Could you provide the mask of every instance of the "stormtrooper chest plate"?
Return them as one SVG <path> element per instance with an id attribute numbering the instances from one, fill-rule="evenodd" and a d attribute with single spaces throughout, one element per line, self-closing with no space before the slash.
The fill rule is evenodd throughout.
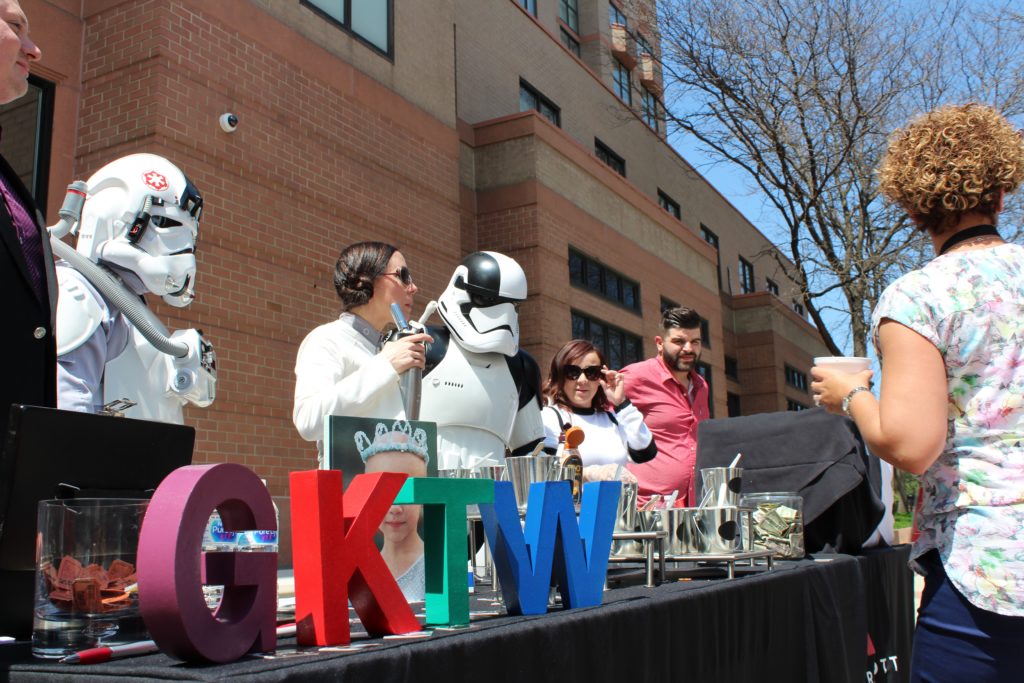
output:
<path id="1" fill-rule="evenodd" d="M 518 393 L 504 356 L 497 353 L 468 353 L 456 343 L 452 342 L 441 362 L 423 378 L 421 419 L 436 422 L 440 430 L 447 426 L 463 426 L 486 430 L 498 436 L 504 443 L 509 438 L 518 407 Z"/>

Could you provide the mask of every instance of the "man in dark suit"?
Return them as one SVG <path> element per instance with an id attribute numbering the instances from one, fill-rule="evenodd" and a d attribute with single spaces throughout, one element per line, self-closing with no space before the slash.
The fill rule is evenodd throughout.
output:
<path id="1" fill-rule="evenodd" d="M 0 338 L 0 358 L 3 364 L 3 376 L 0 380 L 0 437 L 6 440 L 9 407 L 13 403 L 56 406 L 56 346 L 54 328 L 57 289 L 53 261 L 48 238 L 41 217 L 28 191 L 8 164 L 0 156 L 0 294 L 5 325 Z M 42 53 L 29 37 L 28 21 L 17 0 L 0 0 L 0 104 L 5 104 L 27 94 L 29 64 L 39 59 Z"/>

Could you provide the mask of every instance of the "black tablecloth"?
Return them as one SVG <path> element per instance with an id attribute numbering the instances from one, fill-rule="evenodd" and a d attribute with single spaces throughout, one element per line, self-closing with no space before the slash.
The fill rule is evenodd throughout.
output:
<path id="1" fill-rule="evenodd" d="M 491 617 L 463 630 L 435 631 L 431 637 L 412 641 L 386 641 L 381 646 L 355 653 L 320 652 L 268 660 L 249 658 L 228 665 L 208 666 L 187 665 L 158 654 L 81 667 L 31 659 L 27 645 L 0 646 L 0 675 L 13 681 L 122 680 L 127 677 L 139 680 L 368 681 L 546 681 L 592 683 L 599 681 L 798 681 L 861 682 L 879 657 L 896 656 L 899 670 L 886 679 L 880 671 L 873 680 L 904 680 L 912 623 L 912 582 L 906 566 L 907 546 L 858 557 L 831 555 L 795 562 L 777 562 L 775 571 L 741 575 L 736 579 L 674 581 L 655 588 L 629 587 L 606 591 L 603 606 L 551 612 L 540 617 Z M 871 616 L 876 655 L 865 657 Z M 285 647 L 295 642 L 285 638 L 280 644 Z M 875 622 L 887 623 L 885 634 Z"/>

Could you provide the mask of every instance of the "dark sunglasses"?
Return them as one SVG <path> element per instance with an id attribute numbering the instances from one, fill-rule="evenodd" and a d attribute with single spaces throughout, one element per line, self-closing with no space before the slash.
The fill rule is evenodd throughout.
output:
<path id="1" fill-rule="evenodd" d="M 404 266 L 397 271 L 384 273 L 381 275 L 392 275 L 397 277 L 403 285 L 407 287 L 413 284 L 413 279 L 410 271 L 408 267 Z"/>
<path id="2" fill-rule="evenodd" d="M 578 365 L 566 364 L 563 370 L 565 377 L 570 380 L 577 380 L 583 373 L 589 381 L 596 381 L 603 376 L 603 369 L 599 366 L 589 366 L 581 369 Z"/>

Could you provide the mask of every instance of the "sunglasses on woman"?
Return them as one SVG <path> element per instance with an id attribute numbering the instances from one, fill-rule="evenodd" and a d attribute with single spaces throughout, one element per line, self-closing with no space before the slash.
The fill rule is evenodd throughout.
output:
<path id="1" fill-rule="evenodd" d="M 407 287 L 413 284 L 413 280 L 409 267 L 403 266 L 396 271 L 383 273 L 382 275 L 391 275 L 398 278 L 403 286 Z"/>
<path id="2" fill-rule="evenodd" d="M 566 364 L 563 371 L 566 378 L 570 380 L 577 380 L 583 373 L 589 381 L 596 381 L 602 377 L 603 373 L 601 366 L 589 366 L 581 369 L 578 365 Z"/>

